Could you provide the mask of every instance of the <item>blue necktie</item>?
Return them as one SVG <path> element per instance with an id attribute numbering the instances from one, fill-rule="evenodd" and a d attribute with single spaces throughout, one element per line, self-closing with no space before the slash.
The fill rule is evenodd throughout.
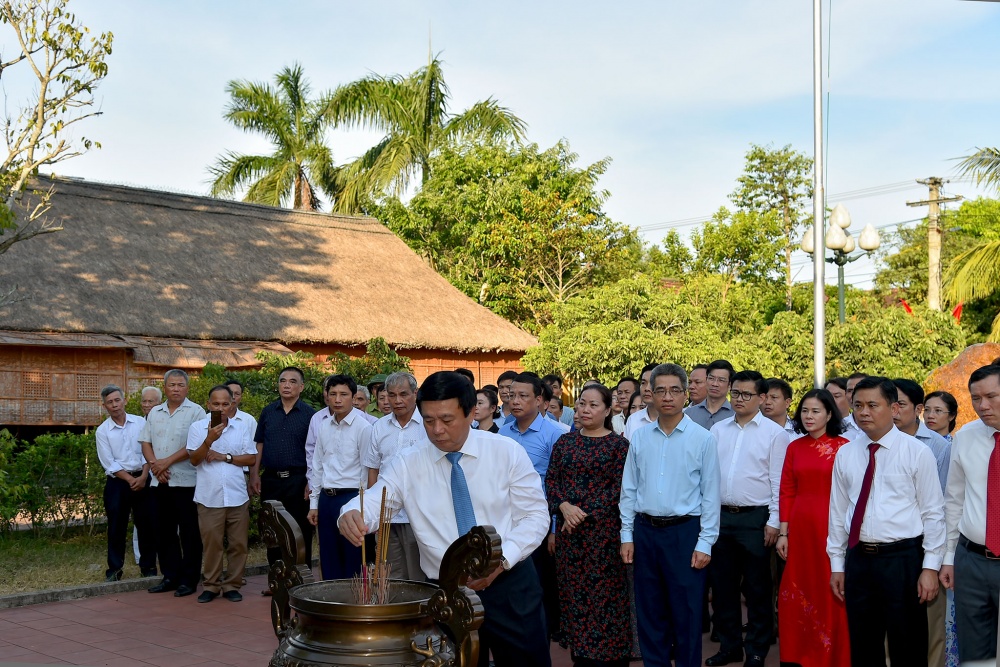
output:
<path id="1" fill-rule="evenodd" d="M 445 455 L 452 465 L 451 476 L 451 485 L 452 497 L 459 537 L 467 534 L 476 524 L 476 518 L 463 469 L 459 463 L 459 459 L 463 456 L 462 452 L 452 452 Z"/>

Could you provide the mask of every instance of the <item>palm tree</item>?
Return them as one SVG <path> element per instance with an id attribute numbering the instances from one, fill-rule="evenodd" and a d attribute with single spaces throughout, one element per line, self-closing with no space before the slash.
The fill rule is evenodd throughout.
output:
<path id="1" fill-rule="evenodd" d="M 986 239 L 979 245 L 963 253 L 955 258 L 945 277 L 947 293 L 952 302 L 963 302 L 988 297 L 1000 291 L 1000 239 Z M 971 176 L 976 184 L 984 184 L 995 187 L 1000 191 L 1000 149 L 987 147 L 978 150 L 973 154 L 962 159 L 958 166 L 962 176 Z M 992 322 L 992 330 L 988 340 L 1000 343 L 1000 311 Z"/>
<path id="2" fill-rule="evenodd" d="M 493 98 L 478 102 L 457 116 L 448 114 L 449 89 L 444 80 L 441 60 L 431 56 L 428 65 L 405 77 L 372 75 L 338 88 L 324 104 L 325 117 L 336 125 L 372 129 L 386 133 L 381 141 L 352 163 L 345 166 L 342 181 L 343 190 L 335 205 L 336 210 L 347 212 L 355 211 L 366 198 L 381 192 L 402 194 L 418 171 L 424 184 L 430 176 L 430 158 L 440 147 L 471 135 L 491 140 L 524 140 L 526 124 Z"/>
<path id="3" fill-rule="evenodd" d="M 241 130 L 262 134 L 271 141 L 274 150 L 268 155 L 244 155 L 228 150 L 209 170 L 213 177 L 210 193 L 214 196 L 228 196 L 245 189 L 244 201 L 279 207 L 290 201 L 293 209 L 316 210 L 320 205 L 317 187 L 335 200 L 338 192 L 337 173 L 330 150 L 324 143 L 324 135 L 329 123 L 320 103 L 309 99 L 310 86 L 299 64 L 283 68 L 275 77 L 276 88 L 264 83 L 233 80 L 226 87 L 231 99 L 224 117 Z"/>

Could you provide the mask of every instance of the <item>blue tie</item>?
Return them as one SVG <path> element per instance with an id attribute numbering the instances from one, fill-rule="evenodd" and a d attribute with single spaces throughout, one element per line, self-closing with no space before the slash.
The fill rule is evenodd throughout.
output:
<path id="1" fill-rule="evenodd" d="M 463 469 L 459 463 L 459 459 L 463 456 L 462 452 L 452 452 L 445 455 L 452 465 L 451 476 L 451 485 L 452 497 L 459 537 L 467 534 L 476 524 L 476 518 Z"/>

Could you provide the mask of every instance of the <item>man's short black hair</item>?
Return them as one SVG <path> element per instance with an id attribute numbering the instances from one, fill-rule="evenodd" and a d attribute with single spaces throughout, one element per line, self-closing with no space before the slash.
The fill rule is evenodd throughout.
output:
<path id="1" fill-rule="evenodd" d="M 895 379 L 893 382 L 898 392 L 905 394 L 909 401 L 915 405 L 922 405 L 924 402 L 924 390 L 919 384 L 912 380 L 903 378 L 905 379 Z"/>
<path id="2" fill-rule="evenodd" d="M 847 379 L 843 377 L 834 377 L 828 379 L 825 386 L 832 384 L 836 386 L 842 390 L 846 392 L 847 390 Z M 856 385 L 855 390 L 859 387 Z"/>
<path id="3" fill-rule="evenodd" d="M 456 368 L 454 372 L 466 377 L 469 381 L 475 385 L 475 377 L 473 372 L 469 369 L 460 367 L 461 368 Z"/>
<path id="4" fill-rule="evenodd" d="M 337 374 L 329 377 L 324 384 L 324 392 L 328 392 L 332 387 L 340 385 L 346 385 L 350 390 L 352 397 L 357 393 L 357 383 L 351 376 L 344 374 Z"/>
<path id="5" fill-rule="evenodd" d="M 998 375 L 998 381 L 1000 381 L 1000 358 L 999 358 L 990 364 L 979 368 L 970 375 L 969 384 L 970 390 L 972 384 L 984 380 L 993 375 Z"/>
<path id="6" fill-rule="evenodd" d="M 656 367 L 661 364 L 653 362 L 644 366 L 640 374 L 640 377 L 648 372 L 650 372 L 656 368 Z"/>
<path id="7" fill-rule="evenodd" d="M 552 399 L 552 389 L 540 379 L 535 373 L 525 372 L 517 375 L 514 379 L 514 383 L 528 384 L 532 386 L 533 394 L 536 397 L 543 396 L 547 401 Z"/>
<path id="8" fill-rule="evenodd" d="M 868 377 L 868 374 L 861 372 L 855 372 L 848 376 L 846 380 L 864 379 L 862 378 Z"/>
<path id="9" fill-rule="evenodd" d="M 234 397 L 232 391 L 227 384 L 218 384 L 211 387 L 207 395 L 209 398 L 217 391 L 224 391 L 229 397 L 232 401 Z"/>
<path id="10" fill-rule="evenodd" d="M 425 379 L 418 390 L 416 399 L 418 408 L 422 411 L 422 403 L 427 402 L 445 401 L 456 398 L 466 418 L 470 415 L 476 404 L 477 398 L 475 389 L 465 376 L 451 371 L 440 371 L 432 374 Z"/>
<path id="11" fill-rule="evenodd" d="M 732 375 L 731 386 L 737 382 L 754 382 L 755 394 L 766 394 L 768 390 L 768 386 L 767 382 L 759 372 L 751 370 L 744 370 Z"/>
<path id="12" fill-rule="evenodd" d="M 634 388 L 633 393 L 640 391 L 641 386 L 639 380 L 638 382 L 635 378 L 629 377 L 622 378 L 617 384 L 615 388 L 619 388 L 623 383 L 631 383 Z"/>
<path id="13" fill-rule="evenodd" d="M 734 380 L 735 370 L 732 364 L 727 360 L 721 359 L 713 361 L 706 366 L 706 374 L 708 375 L 717 370 L 724 370 L 728 372 L 730 380 L 730 385 Z"/>
<path id="14" fill-rule="evenodd" d="M 548 374 L 541 378 L 542 382 L 549 384 L 554 382 L 558 382 L 561 386 L 563 384 L 563 380 L 559 375 L 555 374 Z"/>
<path id="15" fill-rule="evenodd" d="M 500 374 L 497 380 L 497 385 L 508 380 L 512 381 L 517 377 L 518 373 L 512 370 L 507 370 Z"/>
<path id="16" fill-rule="evenodd" d="M 241 392 L 245 390 L 244 385 L 239 381 L 235 379 L 228 379 L 223 383 L 227 386 L 234 385 L 240 386 Z"/>
<path id="17" fill-rule="evenodd" d="M 792 400 L 793 396 L 793 392 L 789 383 L 780 378 L 769 378 L 767 381 L 767 391 L 769 392 L 774 389 L 779 389 L 786 400 Z"/>
<path id="18" fill-rule="evenodd" d="M 859 381 L 855 388 L 855 395 L 859 390 L 878 389 L 883 397 L 887 400 L 890 405 L 898 402 L 898 392 L 895 384 L 888 378 L 877 376 L 869 376 Z"/>
<path id="19" fill-rule="evenodd" d="M 296 366 L 287 366 L 279 371 L 278 377 L 279 377 L 286 372 L 290 371 L 294 372 L 298 374 L 302 383 L 305 384 L 305 378 L 304 371 Z"/>
<path id="20" fill-rule="evenodd" d="M 702 369 L 706 370 L 706 374 L 707 374 L 708 366 L 707 364 L 697 364 L 692 367 L 691 371 L 692 373 L 696 370 Z"/>

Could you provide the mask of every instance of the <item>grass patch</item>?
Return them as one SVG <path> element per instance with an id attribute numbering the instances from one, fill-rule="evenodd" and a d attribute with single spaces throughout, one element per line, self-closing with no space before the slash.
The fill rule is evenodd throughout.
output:
<path id="1" fill-rule="evenodd" d="M 59 538 L 57 531 L 46 531 L 37 536 L 31 531 L 19 531 L 0 534 L 0 595 L 68 587 L 103 582 L 105 578 L 107 551 L 106 533 L 97 530 L 92 536 L 87 528 L 70 528 Z M 123 578 L 139 578 L 140 571 L 133 558 L 130 532 Z M 266 551 L 262 543 L 250 544 L 247 565 L 266 563 Z"/>

